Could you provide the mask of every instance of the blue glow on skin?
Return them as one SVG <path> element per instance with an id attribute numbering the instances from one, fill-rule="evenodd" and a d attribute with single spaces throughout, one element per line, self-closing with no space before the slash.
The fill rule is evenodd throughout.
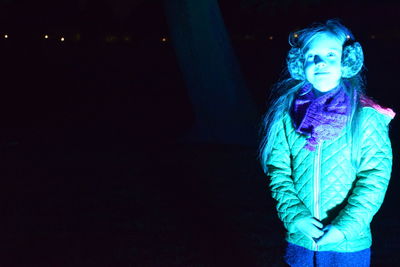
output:
<path id="1" fill-rule="evenodd" d="M 304 70 L 307 81 L 311 83 L 315 89 L 321 92 L 327 92 L 337 87 L 341 78 L 341 68 L 342 46 L 343 42 L 333 35 L 332 34 L 323 32 L 316 35 L 313 40 L 309 43 L 308 48 L 305 53 L 305 57 Z"/>

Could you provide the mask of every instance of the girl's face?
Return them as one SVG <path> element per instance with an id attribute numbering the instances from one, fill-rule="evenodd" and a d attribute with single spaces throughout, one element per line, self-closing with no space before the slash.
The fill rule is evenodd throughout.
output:
<path id="1" fill-rule="evenodd" d="M 307 81 L 311 83 L 315 89 L 321 92 L 327 92 L 337 87 L 340 81 L 341 75 L 342 42 L 332 34 L 324 32 L 317 34 L 310 42 L 305 52 L 305 57 L 304 70 Z"/>

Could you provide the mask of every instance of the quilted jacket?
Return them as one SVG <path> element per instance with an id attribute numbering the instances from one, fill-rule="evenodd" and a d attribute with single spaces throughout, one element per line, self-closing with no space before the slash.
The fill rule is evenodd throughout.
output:
<path id="1" fill-rule="evenodd" d="M 336 139 L 322 142 L 318 145 L 315 151 L 310 151 L 304 148 L 307 136 L 297 133 L 294 128 L 290 116 L 286 115 L 281 119 L 271 153 L 266 163 L 272 196 L 276 201 L 278 216 L 282 220 L 287 231 L 286 240 L 291 243 L 316 251 L 354 252 L 371 247 L 372 241 L 370 227 L 370 222 L 382 204 L 391 174 L 392 162 L 392 154 L 391 145 L 388 134 L 388 125 L 392 118 L 371 107 L 363 107 L 360 112 L 362 137 L 360 141 L 359 163 L 358 168 L 354 168 L 350 160 L 351 151 L 345 134 L 350 130 L 346 127 Z M 310 216 L 315 217 L 325 225 L 331 224 L 337 227 L 344 235 L 345 239 L 340 243 L 319 246 L 296 229 L 295 224 L 297 220 Z"/>

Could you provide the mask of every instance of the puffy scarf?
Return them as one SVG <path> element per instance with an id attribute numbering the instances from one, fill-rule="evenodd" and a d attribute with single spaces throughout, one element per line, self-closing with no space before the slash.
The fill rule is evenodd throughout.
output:
<path id="1" fill-rule="evenodd" d="M 312 85 L 308 84 L 299 90 L 294 101 L 292 106 L 291 115 L 296 131 L 302 134 L 308 135 L 306 146 L 303 148 L 313 151 L 321 140 L 331 140 L 338 136 L 346 124 L 350 113 L 350 98 L 345 91 L 340 86 L 318 97 L 317 97 L 312 89 Z"/>

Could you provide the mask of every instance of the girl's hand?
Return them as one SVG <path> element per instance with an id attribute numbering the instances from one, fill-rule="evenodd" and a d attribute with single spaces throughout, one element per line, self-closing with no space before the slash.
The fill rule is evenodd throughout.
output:
<path id="1" fill-rule="evenodd" d="M 335 227 L 331 225 L 328 225 L 323 229 L 325 233 L 317 242 L 317 245 L 324 245 L 333 243 L 337 243 L 341 242 L 345 238 L 343 233 Z"/>
<path id="2" fill-rule="evenodd" d="M 296 222 L 296 226 L 299 231 L 312 240 L 320 238 L 324 233 L 321 229 L 324 225 L 316 219 L 312 217 L 308 217 L 306 218 L 300 219 L 300 220 Z"/>

